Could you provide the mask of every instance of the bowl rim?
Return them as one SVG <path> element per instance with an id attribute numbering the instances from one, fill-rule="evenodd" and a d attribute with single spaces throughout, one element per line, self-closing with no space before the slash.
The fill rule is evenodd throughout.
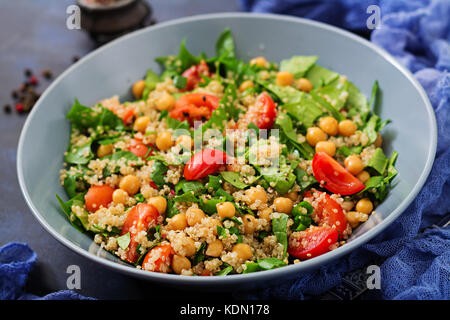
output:
<path id="1" fill-rule="evenodd" d="M 291 277 L 300 272 L 305 272 L 344 256 L 367 242 L 382 231 L 403 212 L 415 198 L 423 186 L 431 170 L 435 157 L 437 142 L 437 128 L 435 114 L 426 92 L 410 71 L 403 66 L 392 56 L 388 52 L 365 39 L 350 32 L 324 23 L 292 16 L 276 14 L 265 14 L 233 12 L 204 14 L 176 19 L 154 25 L 131 33 L 121 37 L 95 50 L 84 57 L 60 74 L 45 91 L 27 118 L 20 135 L 17 153 L 17 172 L 20 187 L 26 201 L 32 212 L 41 225 L 57 240 L 71 250 L 88 259 L 96 262 L 110 269 L 135 277 L 167 284 L 188 285 L 196 286 L 227 285 L 253 281 L 269 280 L 278 277 L 284 278 Z M 220 18 L 266 19 L 293 22 L 312 26 L 319 29 L 334 32 L 355 41 L 364 46 L 368 47 L 390 63 L 410 81 L 423 99 L 427 111 L 429 125 L 431 129 L 431 136 L 426 163 L 418 180 L 410 192 L 388 217 L 356 239 L 339 248 L 310 260 L 276 269 L 255 273 L 231 275 L 224 277 L 193 277 L 144 271 L 133 267 L 108 260 L 79 247 L 53 229 L 41 215 L 33 203 L 26 187 L 22 168 L 23 164 L 22 157 L 25 137 L 29 127 L 42 102 L 52 89 L 70 73 L 81 64 L 120 42 L 147 32 L 174 25 L 183 24 L 189 22 L 217 19 Z"/>

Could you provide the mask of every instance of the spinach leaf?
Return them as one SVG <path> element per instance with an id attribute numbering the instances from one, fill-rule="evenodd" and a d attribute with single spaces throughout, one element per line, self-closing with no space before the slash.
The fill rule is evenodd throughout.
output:
<path id="1" fill-rule="evenodd" d="M 366 96 L 362 94 L 358 88 L 351 82 L 347 80 L 348 84 L 347 91 L 348 89 L 348 97 L 346 103 L 346 107 L 348 111 L 348 117 L 352 117 L 358 114 L 361 116 L 363 123 L 365 123 L 368 113 L 369 115 L 370 110 L 368 102 Z"/>
<path id="2" fill-rule="evenodd" d="M 215 46 L 216 54 L 219 59 L 223 58 L 227 58 L 234 59 L 235 57 L 235 50 L 234 41 L 231 32 L 227 27 L 221 34 L 217 40 Z"/>
<path id="3" fill-rule="evenodd" d="M 313 175 L 309 175 L 302 169 L 298 167 L 294 169 L 294 173 L 296 177 L 296 181 L 299 186 L 300 186 L 302 190 L 301 189 L 302 193 L 304 191 L 316 183 L 317 183 L 317 181 Z"/>
<path id="4" fill-rule="evenodd" d="M 217 207 L 215 206 L 219 203 L 225 202 L 227 200 L 223 197 L 214 197 L 205 201 L 200 201 L 199 205 L 202 210 L 206 213 L 210 215 L 211 215 L 217 212 Z"/>
<path id="5" fill-rule="evenodd" d="M 340 121 L 344 120 L 345 118 L 339 111 L 339 110 L 334 107 L 326 100 L 315 92 L 313 91 L 310 92 L 310 93 L 314 100 L 320 105 L 330 112 L 333 117 Z"/>
<path id="6" fill-rule="evenodd" d="M 167 218 L 171 218 L 177 214 L 179 213 L 179 211 L 175 205 L 175 202 L 173 198 L 165 198 L 167 199 L 167 203 L 166 216 Z"/>
<path id="7" fill-rule="evenodd" d="M 66 163 L 73 164 L 85 164 L 89 163 L 90 160 L 94 158 L 94 155 L 91 149 L 92 143 L 92 139 L 90 139 L 86 144 L 79 146 L 75 146 L 69 145 L 69 148 L 66 155 L 64 159 Z"/>
<path id="8" fill-rule="evenodd" d="M 330 83 L 334 80 L 339 77 L 339 74 L 316 64 L 314 64 L 308 71 L 305 75 L 305 76 L 311 83 L 314 89 L 320 88 L 321 87 Z"/>
<path id="9" fill-rule="evenodd" d="M 88 214 L 86 210 L 83 210 L 81 214 L 77 212 L 77 214 L 72 211 L 72 206 L 78 206 L 84 209 L 84 194 L 81 193 L 65 202 L 57 195 L 55 195 L 63 211 L 66 215 L 74 228 L 81 232 L 83 232 L 88 229 Z"/>
<path id="10" fill-rule="evenodd" d="M 294 148 L 298 150 L 303 158 L 308 159 L 312 159 L 313 155 L 314 155 L 314 151 L 309 144 L 305 142 L 299 143 L 297 139 L 297 133 L 293 127 L 292 119 L 286 114 L 280 113 L 275 120 L 275 124 L 277 128 L 281 129 L 280 136 L 282 139 L 284 135 L 293 146 Z"/>
<path id="11" fill-rule="evenodd" d="M 160 82 L 161 80 L 159 76 L 154 72 L 150 69 L 149 68 L 144 79 L 145 83 L 145 87 L 143 92 L 142 97 L 143 100 L 147 100 L 148 98 L 149 93 L 156 88 L 156 84 Z"/>
<path id="12" fill-rule="evenodd" d="M 194 266 L 196 265 L 205 259 L 206 242 L 202 242 L 199 248 L 196 252 L 194 256 L 192 265 Z"/>
<path id="13" fill-rule="evenodd" d="M 168 168 L 162 161 L 156 160 L 154 162 L 152 171 L 150 175 L 151 180 L 160 188 L 166 183 L 164 178 Z"/>
<path id="14" fill-rule="evenodd" d="M 348 81 L 342 82 L 339 77 L 329 84 L 321 88 L 314 90 L 314 94 L 316 94 L 325 100 L 331 105 L 334 110 L 338 111 L 343 108 L 345 104 L 348 97 Z"/>
<path id="15" fill-rule="evenodd" d="M 285 104 L 280 106 L 285 110 L 304 126 L 306 128 L 313 126 L 314 122 L 324 113 L 321 107 L 312 99 L 310 95 L 303 94 L 301 98 L 300 102 L 296 103 Z"/>
<path id="16" fill-rule="evenodd" d="M 246 267 L 244 271 L 242 273 L 244 274 L 256 272 L 261 270 L 257 262 L 246 262 Z"/>
<path id="17" fill-rule="evenodd" d="M 317 56 L 293 56 L 292 58 L 283 60 L 280 63 L 280 70 L 283 71 L 287 71 L 293 74 L 295 78 L 299 78 L 301 77 L 314 65 L 318 58 Z"/>
<path id="18" fill-rule="evenodd" d="M 217 273 L 216 272 L 216 276 L 225 276 L 229 274 L 229 273 L 233 271 L 233 267 L 231 266 L 227 266 L 227 267 L 223 269 Z"/>
<path id="19" fill-rule="evenodd" d="M 285 262 L 279 259 L 273 257 L 269 257 L 264 259 L 258 260 L 258 266 L 263 270 L 271 270 L 280 267 L 284 266 L 287 264 Z"/>
<path id="20" fill-rule="evenodd" d="M 193 181 L 181 180 L 175 187 L 175 191 L 178 195 L 181 190 L 185 193 L 194 192 L 192 193 L 196 194 L 200 193 L 205 190 L 205 188 L 201 182 L 199 181 Z"/>
<path id="21" fill-rule="evenodd" d="M 245 188 L 249 186 L 246 183 L 242 182 L 242 177 L 239 173 L 235 172 L 227 171 L 223 171 L 225 172 L 221 172 L 221 175 L 225 181 L 226 181 L 235 187 L 239 189 L 243 189 Z"/>
<path id="22" fill-rule="evenodd" d="M 286 160 L 284 156 L 280 156 L 279 161 L 279 166 L 261 167 L 263 168 L 256 167 L 260 172 L 263 177 L 271 187 L 275 189 L 278 193 L 283 194 L 287 193 L 292 187 L 295 182 L 296 177 L 293 173 L 293 169 L 288 165 L 286 164 Z"/>
<path id="23" fill-rule="evenodd" d="M 131 240 L 130 233 L 130 232 L 127 233 L 117 238 L 117 243 L 122 250 L 126 250 L 127 249 L 129 245 Z"/>
<path id="24" fill-rule="evenodd" d="M 280 217 L 272 219 L 272 229 L 273 233 L 276 237 L 278 242 L 282 244 L 284 248 L 284 256 L 286 255 L 287 249 L 288 240 L 287 237 L 287 225 L 289 217 L 289 216 L 283 213 L 280 213 Z"/>
<path id="25" fill-rule="evenodd" d="M 202 202 L 195 196 L 194 192 L 190 191 L 190 192 L 174 197 L 174 201 L 179 202 Z"/>
<path id="26" fill-rule="evenodd" d="M 388 159 L 381 148 L 377 148 L 373 154 L 367 165 L 367 167 L 373 168 L 375 170 L 380 174 L 384 174 L 384 173 L 389 161 Z"/>
<path id="27" fill-rule="evenodd" d="M 220 176 L 216 176 L 210 175 L 208 176 L 209 180 L 209 181 L 207 185 L 207 188 L 211 188 L 214 190 L 212 191 L 217 191 L 221 186 L 221 181 Z"/>
<path id="28" fill-rule="evenodd" d="M 63 186 L 69 198 L 72 198 L 76 196 L 76 179 L 74 176 L 68 175 L 64 178 L 63 182 Z"/>
<path id="29" fill-rule="evenodd" d="M 339 147 L 336 152 L 337 154 L 346 157 L 353 154 L 360 154 L 362 150 L 362 146 L 350 146 L 352 147 L 345 146 L 341 146 L 343 147 Z"/>
<path id="30" fill-rule="evenodd" d="M 170 117 L 165 117 L 166 121 L 169 128 L 175 130 L 180 129 L 189 130 L 190 128 L 189 122 L 185 121 L 182 122 L 180 121 Z"/>
<path id="31" fill-rule="evenodd" d="M 303 201 L 302 201 L 294 207 L 292 211 L 292 215 L 294 218 L 294 223 L 292 228 L 296 231 L 302 231 L 306 229 L 311 225 L 312 221 L 311 217 L 310 217 L 314 210 L 312 206 L 309 202 Z"/>

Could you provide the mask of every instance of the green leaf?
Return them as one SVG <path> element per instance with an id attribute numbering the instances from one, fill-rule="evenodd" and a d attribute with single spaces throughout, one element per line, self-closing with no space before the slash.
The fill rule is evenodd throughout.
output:
<path id="1" fill-rule="evenodd" d="M 367 165 L 367 167 L 373 168 L 375 170 L 380 174 L 383 175 L 387 166 L 389 161 L 388 159 L 381 148 L 377 148 L 374 152 Z"/>
<path id="2" fill-rule="evenodd" d="M 218 237 L 226 238 L 227 236 L 226 229 L 218 225 L 217 224 L 217 229 L 216 227 L 217 231 Z"/>
<path id="3" fill-rule="evenodd" d="M 175 191 L 178 195 L 181 190 L 185 193 L 193 192 L 194 194 L 198 194 L 205 190 L 205 188 L 202 182 L 198 181 L 193 181 L 181 180 L 175 187 Z"/>
<path id="4" fill-rule="evenodd" d="M 65 156 L 64 161 L 71 164 L 87 164 L 90 160 L 94 158 L 94 154 L 92 152 L 91 147 L 92 143 L 92 139 L 90 139 L 87 143 L 81 146 L 77 146 L 75 147 L 71 145 L 70 145 L 66 155 Z"/>
<path id="5" fill-rule="evenodd" d="M 55 195 L 63 211 L 74 228 L 81 232 L 87 231 L 88 219 L 88 214 L 84 209 L 82 215 L 76 215 L 72 210 L 72 206 L 74 205 L 78 206 L 82 208 L 84 207 L 84 195 L 80 193 L 74 197 L 65 202 L 57 195 Z"/>
<path id="6" fill-rule="evenodd" d="M 296 177 L 297 184 L 301 187 L 302 191 L 301 189 L 302 193 L 304 191 L 316 183 L 317 183 L 317 181 L 313 175 L 308 175 L 307 172 L 300 168 L 294 168 L 294 173 Z"/>
<path id="7" fill-rule="evenodd" d="M 324 112 L 320 106 L 312 99 L 310 95 L 302 94 L 301 100 L 297 103 L 285 104 L 280 106 L 285 110 L 304 126 L 306 128 L 312 127 L 314 123 Z"/>
<path id="8" fill-rule="evenodd" d="M 314 65 L 318 58 L 317 56 L 294 56 L 289 59 L 282 60 L 280 63 L 280 70 L 283 71 L 287 71 L 293 74 L 295 78 L 299 78 L 301 77 Z"/>
<path id="9" fill-rule="evenodd" d="M 223 197 L 214 197 L 205 201 L 200 200 L 199 203 L 200 208 L 206 213 L 210 215 L 211 215 L 217 212 L 217 207 L 215 206 L 219 203 L 225 202 L 227 200 Z"/>
<path id="10" fill-rule="evenodd" d="M 316 64 L 314 64 L 305 75 L 305 79 L 306 77 L 311 83 L 314 89 L 316 89 L 328 84 L 339 77 L 339 74 Z"/>
<path id="11" fill-rule="evenodd" d="M 293 173 L 293 169 L 287 164 L 284 156 L 280 156 L 279 161 L 279 165 L 277 166 L 264 167 L 262 168 L 256 167 L 260 172 L 264 179 L 266 180 L 270 187 L 274 188 L 278 193 L 283 194 L 287 193 L 292 187 L 295 182 L 296 177 Z"/>
<path id="12" fill-rule="evenodd" d="M 234 59 L 235 57 L 235 50 L 234 41 L 231 32 L 227 27 L 221 34 L 217 40 L 215 46 L 216 53 L 217 57 L 222 58 L 229 58 Z"/>
<path id="13" fill-rule="evenodd" d="M 288 244 L 287 235 L 287 225 L 289 217 L 289 216 L 283 213 L 280 213 L 280 217 L 272 219 L 272 229 L 273 233 L 276 237 L 278 242 L 282 244 L 284 248 L 284 255 L 282 256 L 285 256 L 287 251 L 287 242 Z"/>
<path id="14" fill-rule="evenodd" d="M 249 186 L 246 183 L 242 182 L 242 177 L 239 173 L 235 172 L 227 171 L 223 171 L 225 172 L 221 172 L 221 175 L 225 181 L 226 181 L 235 187 L 239 189 L 243 189 L 245 188 Z"/>
<path id="15" fill-rule="evenodd" d="M 165 179 L 164 180 L 168 168 L 162 161 L 156 160 L 155 160 L 153 164 L 152 173 L 151 171 L 150 177 L 153 182 L 160 188 L 165 184 L 166 184 Z"/>
<path id="16" fill-rule="evenodd" d="M 183 89 L 186 88 L 187 82 L 187 78 L 186 78 L 183 76 L 182 76 L 176 75 L 173 80 L 174 82 L 175 87 L 179 89 Z"/>
<path id="17" fill-rule="evenodd" d="M 281 267 L 286 265 L 287 264 L 283 261 L 279 259 L 273 257 L 269 257 L 264 259 L 258 260 L 258 266 L 263 270 L 270 270 Z"/>
<path id="18" fill-rule="evenodd" d="M 196 252 L 194 256 L 192 265 L 194 266 L 196 265 L 205 259 L 206 242 L 202 242 L 199 248 Z"/>
<path id="19" fill-rule="evenodd" d="M 282 134 L 284 134 L 289 141 L 300 153 L 303 158 L 308 159 L 312 159 L 313 155 L 314 155 L 314 151 L 309 144 L 305 142 L 299 143 L 297 139 L 297 133 L 293 127 L 292 119 L 286 114 L 280 113 L 277 117 L 275 121 L 275 125 L 280 129 Z"/>
<path id="20" fill-rule="evenodd" d="M 179 211 L 175 205 L 175 202 L 173 198 L 166 198 L 167 202 L 166 216 L 167 218 L 171 218 L 177 214 L 179 213 Z"/>
<path id="21" fill-rule="evenodd" d="M 76 196 L 76 179 L 74 176 L 66 175 L 68 176 L 64 178 L 63 182 L 63 186 L 69 198 L 72 198 Z"/>
<path id="22" fill-rule="evenodd" d="M 330 112 L 333 117 L 340 121 L 344 120 L 345 118 L 340 112 L 322 97 L 315 92 L 313 91 L 310 92 L 310 93 L 314 100 L 320 105 Z"/>
<path id="23" fill-rule="evenodd" d="M 220 176 L 216 176 L 210 175 L 208 176 L 209 180 L 209 181 L 207 185 L 208 188 L 212 188 L 214 190 L 212 191 L 217 191 L 220 187 L 221 189 L 221 183 Z"/>
<path id="24" fill-rule="evenodd" d="M 174 119 L 170 117 L 165 117 L 166 121 L 169 128 L 174 130 L 181 129 L 188 130 L 189 132 L 190 127 L 189 123 L 186 121 L 181 122 L 181 121 Z"/>
<path id="25" fill-rule="evenodd" d="M 351 82 L 347 80 L 348 84 L 347 91 L 348 89 L 348 97 L 346 103 L 346 107 L 348 111 L 348 116 L 351 117 L 359 114 L 364 123 L 368 114 L 370 110 L 366 96 L 362 94 L 358 88 Z"/>
<path id="26" fill-rule="evenodd" d="M 244 271 L 243 270 L 243 274 L 251 273 L 256 272 L 261 270 L 258 263 L 256 262 L 246 262 L 246 267 Z"/>
<path id="27" fill-rule="evenodd" d="M 343 147 L 339 147 L 336 152 L 337 154 L 346 157 L 353 154 L 360 154 L 362 150 L 362 146 L 350 146 L 352 147 L 345 146 L 341 146 Z"/>
<path id="28" fill-rule="evenodd" d="M 216 276 L 225 276 L 229 274 L 229 273 L 233 271 L 233 267 L 231 266 L 229 266 L 225 268 L 217 273 L 216 272 Z"/>
<path id="29" fill-rule="evenodd" d="M 130 233 L 131 232 L 127 232 L 127 233 L 117 238 L 117 243 L 122 250 L 126 250 L 127 249 L 129 245 L 131 240 Z"/>
<path id="30" fill-rule="evenodd" d="M 321 88 L 314 90 L 314 94 L 316 94 L 325 100 L 332 108 L 338 112 L 342 109 L 346 102 L 348 97 L 348 81 L 342 82 L 339 77 L 329 84 Z M 329 107 L 325 106 L 327 109 Z"/>
<path id="31" fill-rule="evenodd" d="M 363 132 L 367 135 L 368 139 L 368 143 L 367 145 L 373 144 L 376 140 L 378 135 L 377 134 L 377 126 L 380 119 L 377 115 L 372 115 L 369 119 L 369 121 L 368 121 L 363 129 Z"/>

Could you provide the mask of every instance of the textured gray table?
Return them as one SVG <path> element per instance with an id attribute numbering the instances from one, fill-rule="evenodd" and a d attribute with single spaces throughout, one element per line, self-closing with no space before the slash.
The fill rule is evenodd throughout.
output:
<path id="1" fill-rule="evenodd" d="M 76 0 L 0 0 L 0 108 L 0 193 L 0 246 L 12 241 L 27 242 L 38 255 L 37 263 L 31 274 L 27 286 L 27 291 L 37 295 L 44 295 L 54 291 L 66 289 L 67 274 L 66 270 L 69 265 L 78 265 L 81 270 L 81 289 L 76 291 L 84 295 L 104 299 L 134 299 L 169 296 L 173 298 L 181 298 L 185 297 L 203 299 L 231 296 L 227 293 L 217 293 L 211 296 L 206 293 L 175 290 L 127 277 L 97 265 L 67 249 L 46 232 L 36 220 L 27 206 L 19 188 L 16 172 L 16 152 L 20 131 L 27 116 L 14 113 L 8 114 L 3 113 L 3 106 L 12 102 L 11 91 L 19 86 L 24 80 L 24 71 L 27 67 L 39 73 L 44 68 L 51 68 L 56 76 L 71 65 L 73 55 L 82 56 L 94 49 L 95 45 L 84 32 L 76 30 L 67 30 L 66 25 L 66 9 L 68 5 L 73 4 Z M 180 17 L 204 13 L 230 11 L 239 11 L 238 0 L 151 0 L 155 19 L 160 22 Z M 49 82 L 42 81 L 37 90 L 42 91 Z"/>

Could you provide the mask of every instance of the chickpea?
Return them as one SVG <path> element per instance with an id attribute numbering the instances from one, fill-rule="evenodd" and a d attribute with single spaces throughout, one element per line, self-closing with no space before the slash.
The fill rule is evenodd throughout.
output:
<path id="1" fill-rule="evenodd" d="M 166 211 L 167 206 L 167 202 L 165 198 L 161 196 L 155 196 L 157 197 L 153 197 L 148 200 L 148 203 L 154 206 L 162 216 Z"/>
<path id="2" fill-rule="evenodd" d="M 173 217 L 169 219 L 168 218 L 168 222 L 167 226 L 169 230 L 183 230 L 188 226 L 186 216 L 184 213 L 179 213 Z"/>
<path id="3" fill-rule="evenodd" d="M 334 143 L 330 141 L 320 141 L 316 144 L 315 149 L 315 151 L 318 152 L 324 152 L 331 156 L 332 157 L 335 155 L 336 151 L 336 147 Z"/>
<path id="4" fill-rule="evenodd" d="M 343 205 L 341 205 L 344 210 L 348 211 L 352 210 L 354 206 L 354 202 L 350 200 L 346 200 L 341 204 Z"/>
<path id="5" fill-rule="evenodd" d="M 124 204 L 127 202 L 128 198 L 128 193 L 121 189 L 116 189 L 113 193 L 112 197 L 113 199 L 114 204 Z"/>
<path id="6" fill-rule="evenodd" d="M 276 84 L 280 86 L 289 86 L 293 84 L 294 82 L 294 78 L 293 74 L 287 71 L 279 71 L 276 75 Z"/>
<path id="7" fill-rule="evenodd" d="M 318 142 L 327 140 L 327 136 L 326 133 L 319 128 L 317 127 L 311 127 L 307 129 L 306 141 L 312 146 L 315 146 Z"/>
<path id="8" fill-rule="evenodd" d="M 234 245 L 232 249 L 232 252 L 235 252 L 240 260 L 243 261 L 250 259 L 252 256 L 253 255 L 251 247 L 247 244 L 241 243 L 237 243 L 239 244 Z"/>
<path id="9" fill-rule="evenodd" d="M 285 196 L 294 202 L 297 200 L 298 196 L 298 192 L 296 191 L 292 191 L 288 193 Z"/>
<path id="10" fill-rule="evenodd" d="M 207 255 L 213 257 L 219 257 L 221 254 L 223 250 L 223 245 L 222 241 L 217 239 L 209 244 L 205 252 L 206 254 Z"/>
<path id="11" fill-rule="evenodd" d="M 346 218 L 352 228 L 354 228 L 358 226 L 361 222 L 367 221 L 368 217 L 368 215 L 366 214 L 354 211 L 351 211 L 346 213 Z"/>
<path id="12" fill-rule="evenodd" d="M 340 121 L 338 126 L 339 130 L 339 134 L 343 136 L 350 136 L 354 134 L 357 128 L 356 124 L 352 121 L 347 119 L 342 121 Z"/>
<path id="13" fill-rule="evenodd" d="M 147 116 L 141 116 L 136 119 L 134 123 L 133 129 L 142 133 L 145 133 L 147 126 L 151 119 Z"/>
<path id="14" fill-rule="evenodd" d="M 191 267 L 191 262 L 185 257 L 178 255 L 174 255 L 172 261 L 172 268 L 175 273 L 180 274 L 181 274 L 182 270 L 189 270 Z"/>
<path id="15" fill-rule="evenodd" d="M 319 127 L 327 134 L 331 136 L 334 136 L 338 134 L 338 121 L 334 118 L 330 116 L 328 116 L 320 118 L 319 123 Z"/>
<path id="16" fill-rule="evenodd" d="M 259 204 L 266 204 L 268 200 L 266 192 L 262 187 L 258 186 L 259 187 L 253 187 L 245 191 L 245 194 L 248 199 L 248 204 L 255 204 L 258 200 Z"/>
<path id="17" fill-rule="evenodd" d="M 365 170 L 361 171 L 361 172 L 357 174 L 357 178 L 363 183 L 364 183 L 370 178 L 370 174 L 366 171 Z"/>
<path id="18" fill-rule="evenodd" d="M 119 185 L 120 189 L 124 190 L 125 191 L 131 196 L 135 194 L 139 191 L 140 187 L 140 183 L 139 179 L 135 176 L 131 175 L 126 175 L 128 176 L 123 177 L 120 182 Z"/>
<path id="19" fill-rule="evenodd" d="M 193 256 L 196 252 L 197 250 L 195 246 L 195 243 L 193 239 L 189 237 L 185 237 L 182 242 L 182 246 L 185 256 L 189 257 Z"/>
<path id="20" fill-rule="evenodd" d="M 260 67 L 266 67 L 268 66 L 268 62 L 267 61 L 264 57 L 261 56 L 253 58 L 250 62 L 250 65 L 256 65 Z"/>
<path id="21" fill-rule="evenodd" d="M 358 155 L 354 154 L 347 157 L 344 162 L 347 169 L 350 172 L 354 175 L 356 175 L 364 169 L 364 165 L 361 159 Z"/>
<path id="22" fill-rule="evenodd" d="M 371 213 L 373 209 L 373 205 L 371 201 L 367 198 L 362 198 L 364 199 L 359 200 L 356 205 L 356 211 L 359 212 L 366 214 L 367 214 Z"/>
<path id="23" fill-rule="evenodd" d="M 234 217 L 233 216 L 235 215 L 235 206 L 230 202 L 222 202 L 224 203 L 220 203 L 216 204 L 217 212 L 221 219 Z"/>
<path id="24" fill-rule="evenodd" d="M 175 143 L 176 145 L 180 145 L 179 144 L 185 148 L 190 150 L 191 148 L 192 150 L 193 142 L 193 141 L 191 137 L 187 135 L 182 135 L 178 137 Z"/>
<path id="25" fill-rule="evenodd" d="M 293 202 L 291 199 L 283 197 L 279 197 L 275 199 L 273 203 L 275 207 L 276 212 L 284 213 L 289 214 L 291 213 L 293 206 Z"/>
<path id="26" fill-rule="evenodd" d="M 156 108 L 160 111 L 166 110 L 168 111 L 172 110 L 175 106 L 176 102 L 175 98 L 170 94 L 168 92 L 164 91 L 155 101 Z"/>
<path id="27" fill-rule="evenodd" d="M 242 82 L 240 86 L 239 87 L 239 91 L 242 92 L 243 92 L 250 88 L 254 86 L 254 85 L 253 81 L 249 80 L 245 80 L 247 81 Z"/>
<path id="28" fill-rule="evenodd" d="M 169 149 L 173 146 L 172 136 L 170 132 L 166 131 L 162 132 L 157 134 L 156 143 L 157 148 L 162 151 L 166 151 Z"/>
<path id="29" fill-rule="evenodd" d="M 144 80 L 140 80 L 136 82 L 135 82 L 132 87 L 132 92 L 134 96 L 136 99 L 140 99 L 141 98 L 146 85 Z"/>
<path id="30" fill-rule="evenodd" d="M 304 78 L 299 78 L 301 79 L 296 80 L 296 86 L 298 89 L 302 91 L 307 92 L 311 91 L 313 88 L 311 83 L 308 79 Z"/>
<path id="31" fill-rule="evenodd" d="M 254 216 L 249 214 L 245 215 L 242 217 L 244 228 L 244 233 L 247 234 L 253 234 L 256 229 L 256 220 Z"/>
<path id="32" fill-rule="evenodd" d="M 107 144 L 109 145 L 100 145 L 97 151 L 97 156 L 100 158 L 108 155 L 112 153 L 113 149 L 113 145 L 111 144 Z"/>
<path id="33" fill-rule="evenodd" d="M 263 209 L 259 211 L 258 210 L 258 215 L 261 219 L 265 219 L 265 220 L 269 221 L 271 220 L 270 216 L 273 212 L 273 210 L 269 207 L 267 207 Z"/>
<path id="34" fill-rule="evenodd" d="M 374 143 L 375 147 L 379 147 L 379 149 L 382 145 L 383 140 L 381 135 L 378 131 L 377 136 L 377 138 Z"/>
<path id="35" fill-rule="evenodd" d="M 198 208 L 190 207 L 186 212 L 186 214 L 187 222 L 189 226 L 193 226 L 201 222 L 202 220 L 205 216 L 204 212 L 200 209 Z"/>

